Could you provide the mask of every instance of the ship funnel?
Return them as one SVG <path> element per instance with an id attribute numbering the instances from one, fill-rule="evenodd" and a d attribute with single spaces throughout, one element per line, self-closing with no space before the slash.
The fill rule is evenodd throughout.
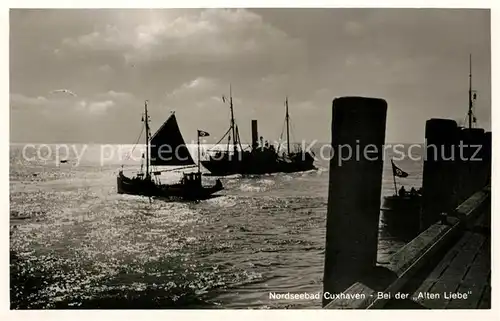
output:
<path id="1" fill-rule="evenodd" d="M 252 123 L 252 149 L 256 149 L 258 146 L 258 133 L 257 120 L 252 120 L 251 125 Z"/>

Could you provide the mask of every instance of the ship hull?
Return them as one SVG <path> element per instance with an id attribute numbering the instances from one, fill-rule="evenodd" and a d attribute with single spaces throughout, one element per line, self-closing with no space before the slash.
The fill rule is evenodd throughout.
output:
<path id="1" fill-rule="evenodd" d="M 144 179 L 131 179 L 120 173 L 117 178 L 117 192 L 120 194 L 125 194 L 142 196 L 153 197 L 168 200 L 201 200 L 213 197 L 214 193 L 221 191 L 224 188 L 219 180 L 212 186 L 207 187 L 203 186 L 199 183 L 185 184 L 181 183 L 175 184 L 155 184 L 153 181 Z"/>
<path id="2" fill-rule="evenodd" d="M 306 171 L 316 169 L 314 165 L 314 158 L 307 152 L 304 157 L 298 156 L 284 160 L 270 155 L 261 155 L 252 153 L 248 153 L 242 157 L 235 159 L 224 158 L 220 159 L 213 159 L 202 161 L 200 162 L 208 171 L 209 169 L 211 175 L 218 176 L 224 176 L 236 174 L 249 175 L 254 175 L 276 173 L 282 172 L 287 173 Z"/>
<path id="3" fill-rule="evenodd" d="M 221 159 L 223 160 L 213 160 L 201 161 L 201 164 L 209 171 L 211 175 L 218 176 L 225 176 L 230 175 L 237 174 L 241 172 L 241 161 L 233 160 Z"/>

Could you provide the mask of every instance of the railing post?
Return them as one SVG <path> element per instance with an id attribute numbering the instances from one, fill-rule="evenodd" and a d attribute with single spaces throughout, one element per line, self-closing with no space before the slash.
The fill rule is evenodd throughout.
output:
<path id="1" fill-rule="evenodd" d="M 378 233 L 383 165 L 383 147 L 385 139 L 387 105 L 386 101 L 382 99 L 358 97 L 344 97 L 333 100 L 332 141 L 333 157 L 330 161 L 329 183 L 324 278 L 323 292 L 339 293 L 355 282 L 360 275 L 375 266 L 377 257 Z M 323 299 L 323 307 L 330 301 Z"/>

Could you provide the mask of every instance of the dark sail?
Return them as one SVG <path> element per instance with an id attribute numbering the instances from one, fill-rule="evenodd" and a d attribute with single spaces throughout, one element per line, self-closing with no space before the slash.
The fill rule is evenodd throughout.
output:
<path id="1" fill-rule="evenodd" d="M 175 114 L 172 114 L 158 130 L 153 136 L 150 142 L 151 165 L 162 166 L 176 166 L 195 165 L 195 164 L 184 141 L 176 120 Z"/>

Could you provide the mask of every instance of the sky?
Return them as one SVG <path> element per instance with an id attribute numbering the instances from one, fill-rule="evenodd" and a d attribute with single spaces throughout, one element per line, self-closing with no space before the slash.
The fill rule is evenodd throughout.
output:
<path id="1" fill-rule="evenodd" d="M 236 119 L 243 142 L 250 142 L 251 118 L 259 121 L 259 134 L 270 140 L 278 139 L 283 129 L 285 99 L 288 95 L 293 141 L 330 142 L 331 132 L 332 99 L 343 96 L 363 96 L 383 98 L 388 102 L 386 142 L 424 142 L 425 120 L 432 118 L 450 118 L 463 123 L 468 109 L 469 54 L 472 54 L 473 89 L 477 90 L 476 113 L 479 127 L 491 130 L 491 83 L 490 10 L 468 9 L 331 9 L 14 9 L 10 11 L 10 142 L 18 143 L 134 143 L 141 130 L 141 117 L 146 99 L 154 133 L 174 110 L 182 133 L 187 142 L 196 139 L 196 129 L 211 133 L 206 142 L 216 142 L 229 128 L 229 108 L 220 97 L 228 96 L 231 85 Z M 65 88 L 75 94 L 58 91 Z"/>

